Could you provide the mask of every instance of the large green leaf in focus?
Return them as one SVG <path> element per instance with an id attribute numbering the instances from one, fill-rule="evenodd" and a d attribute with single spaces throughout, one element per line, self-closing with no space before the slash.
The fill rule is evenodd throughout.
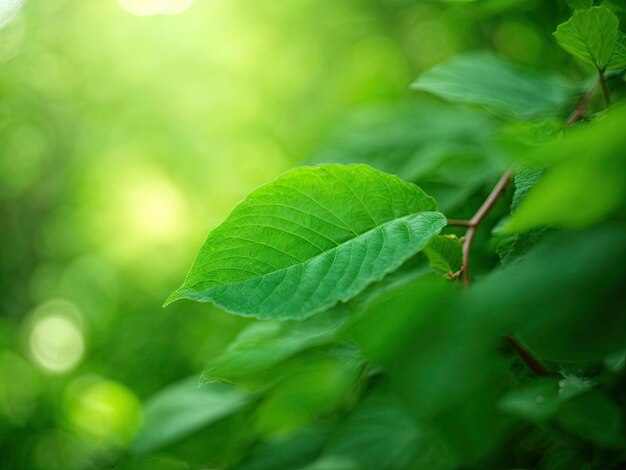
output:
<path id="1" fill-rule="evenodd" d="M 135 453 L 142 454 L 154 451 L 178 440 L 239 410 L 249 402 L 249 395 L 242 392 L 231 386 L 220 384 L 211 384 L 204 387 L 197 387 L 197 378 L 193 377 L 170 386 L 163 390 L 147 402 L 144 412 L 144 420 L 142 428 L 133 443 L 132 449 Z"/>
<path id="2" fill-rule="evenodd" d="M 599 6 L 575 11 L 572 17 L 566 22 L 560 25 L 554 34 L 559 45 L 569 53 L 601 70 L 608 68 L 615 69 L 620 69 L 626 66 L 626 58 L 623 45 L 620 43 L 622 34 L 619 29 L 619 21 L 616 15 L 606 7 Z"/>
<path id="3" fill-rule="evenodd" d="M 493 53 L 483 52 L 474 52 L 457 57 L 446 63 L 437 66 L 421 75 L 411 86 L 412 89 L 428 92 L 452 102 L 478 105 L 496 114 L 525 119 L 536 119 L 559 115 L 566 105 L 571 101 L 576 89 L 559 76 L 536 73 L 500 58 Z"/>
<path id="4" fill-rule="evenodd" d="M 168 298 L 166 305 L 183 297 L 198 301 L 211 301 L 233 313 L 267 319 L 301 319 L 327 309 L 339 302 L 349 300 L 372 283 L 378 281 L 424 247 L 446 224 L 446 218 L 437 209 L 435 201 L 418 187 L 365 165 L 323 165 L 302 168 L 286 173 L 270 183 L 252 192 L 209 237 L 201 249 L 183 285 Z"/>

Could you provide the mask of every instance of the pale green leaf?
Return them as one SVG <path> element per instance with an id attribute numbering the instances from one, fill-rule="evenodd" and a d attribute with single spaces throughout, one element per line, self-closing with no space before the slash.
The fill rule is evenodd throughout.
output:
<path id="1" fill-rule="evenodd" d="M 576 10 L 569 20 L 559 26 L 554 34 L 559 45 L 565 50 L 574 56 L 586 62 L 595 65 L 599 70 L 604 70 L 611 61 L 616 45 L 621 38 L 621 34 L 619 30 L 619 21 L 616 15 L 606 7 L 593 7 L 588 9 Z"/>
<path id="2" fill-rule="evenodd" d="M 297 169 L 256 190 L 234 209 L 225 222 L 211 233 L 197 257 L 182 287 L 172 294 L 166 304 L 181 298 L 212 302 L 236 314 L 267 319 L 301 319 L 329 308 L 339 302 L 348 301 L 372 283 L 380 280 L 422 249 L 446 224 L 446 218 L 438 212 L 435 201 L 416 186 L 365 165 L 324 165 Z"/>
<path id="3" fill-rule="evenodd" d="M 149 400 L 145 406 L 143 425 L 132 446 L 134 452 L 141 454 L 153 451 L 172 443 L 198 430 L 239 410 L 249 402 L 249 396 L 233 387 L 222 384 L 212 384 L 199 388 L 196 379 L 193 377 L 168 387 Z"/>
<path id="4" fill-rule="evenodd" d="M 498 114 L 526 119 L 544 118 L 559 115 L 563 109 L 571 100 L 574 88 L 559 76 L 536 73 L 502 59 L 492 53 L 484 52 L 467 53 L 448 62 L 437 66 L 423 74 L 411 85 L 412 89 L 431 93 L 452 102 L 478 105 Z"/>

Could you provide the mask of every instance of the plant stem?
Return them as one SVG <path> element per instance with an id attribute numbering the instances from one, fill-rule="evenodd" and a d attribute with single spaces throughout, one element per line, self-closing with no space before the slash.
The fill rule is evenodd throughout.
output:
<path id="1" fill-rule="evenodd" d="M 469 262 L 470 253 L 473 239 L 477 229 L 480 224 L 491 209 L 508 184 L 511 178 L 511 171 L 506 171 L 501 177 L 496 185 L 479 209 L 469 221 L 461 221 L 455 220 L 456 225 L 467 226 L 468 228 L 465 235 L 465 240 L 463 244 L 462 269 L 462 279 L 464 284 L 467 285 L 470 283 Z"/>
<path id="2" fill-rule="evenodd" d="M 588 120 L 586 113 L 588 108 L 596 93 L 599 84 L 599 80 L 590 87 L 580 100 L 578 104 L 574 110 L 569 116 L 566 121 L 564 127 L 568 127 L 576 122 L 581 119 Z"/>
<path id="3" fill-rule="evenodd" d="M 470 220 L 448 219 L 448 225 L 456 226 L 467 227 L 462 248 L 462 264 L 461 271 L 463 284 L 467 286 L 470 282 L 469 261 L 472 243 L 478 227 L 495 204 L 498 199 L 502 194 L 510 181 L 513 173 L 509 170 L 502 175 L 497 183 L 481 206 Z M 548 372 L 544 365 L 529 351 L 525 347 L 519 340 L 512 336 L 505 336 L 507 342 L 531 371 L 538 376 L 547 376 Z"/>
<path id="4" fill-rule="evenodd" d="M 542 363 L 532 354 L 526 348 L 518 339 L 512 336 L 506 336 L 505 338 L 507 342 L 522 360 L 531 371 L 537 376 L 543 377 L 549 375 L 548 371 Z"/>
<path id="5" fill-rule="evenodd" d="M 601 87 L 603 95 L 605 108 L 608 108 L 611 104 L 611 100 L 610 93 L 607 82 L 605 76 L 604 71 L 600 69 L 598 69 L 600 87 Z"/>

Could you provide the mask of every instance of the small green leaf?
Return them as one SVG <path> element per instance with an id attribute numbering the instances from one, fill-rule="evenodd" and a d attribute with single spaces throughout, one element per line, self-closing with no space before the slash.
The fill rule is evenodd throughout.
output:
<path id="1" fill-rule="evenodd" d="M 454 235 L 440 235 L 433 238 L 424 249 L 424 254 L 428 257 L 431 267 L 436 270 L 445 274 L 453 274 L 459 271 L 462 265 L 462 245 L 458 237 Z"/>
<path id="2" fill-rule="evenodd" d="M 166 305 L 183 297 L 198 301 L 211 301 L 233 313 L 267 319 L 301 319 L 329 308 L 339 302 L 348 301 L 372 283 L 380 280 L 422 249 L 446 224 L 446 218 L 437 211 L 435 200 L 414 185 L 365 165 L 323 165 L 293 170 L 251 193 L 231 214 L 224 223 L 212 232 L 201 249 L 183 285 L 168 298 Z"/>
<path id="3" fill-rule="evenodd" d="M 565 50 L 574 56 L 593 65 L 600 70 L 605 70 L 609 64 L 615 65 L 612 59 L 614 52 L 621 37 L 619 29 L 619 21 L 616 15 L 608 8 L 599 6 L 581 10 L 576 10 L 569 20 L 559 26 L 554 34 L 558 44 Z"/>
<path id="4" fill-rule="evenodd" d="M 138 454 L 143 454 L 163 447 L 190 434 L 239 410 L 248 403 L 249 396 L 231 386 L 220 384 L 211 384 L 201 388 L 197 386 L 196 378 L 193 377 L 175 384 L 161 391 L 147 402 L 144 412 L 144 423 L 132 446 L 132 450 Z"/>
<path id="5" fill-rule="evenodd" d="M 538 74 L 506 61 L 491 53 L 480 52 L 462 55 L 447 63 L 437 66 L 419 77 L 410 87 L 415 90 L 427 91 L 451 102 L 479 105 L 494 113 L 526 119 L 533 119 L 558 116 L 566 104 L 570 102 L 575 89 L 559 76 Z"/>

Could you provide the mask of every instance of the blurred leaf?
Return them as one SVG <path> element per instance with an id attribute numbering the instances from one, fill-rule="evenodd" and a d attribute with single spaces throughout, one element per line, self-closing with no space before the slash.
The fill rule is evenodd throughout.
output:
<path id="1" fill-rule="evenodd" d="M 462 263 L 462 245 L 458 237 L 454 235 L 438 235 L 432 239 L 424 249 L 424 253 L 428 258 L 432 268 L 444 274 L 455 273 L 461 269 Z"/>
<path id="2" fill-rule="evenodd" d="M 447 299 L 453 291 L 452 284 L 437 276 L 431 275 L 421 276 L 408 283 L 397 286 L 388 290 L 368 305 L 365 311 L 349 326 L 344 334 L 350 340 L 355 342 L 360 346 L 367 357 L 376 363 L 385 362 L 401 351 L 403 344 L 412 339 L 412 332 L 416 325 L 421 325 L 425 318 L 430 318 L 443 301 Z M 387 313 L 394 312 L 393 316 Z"/>
<path id="3" fill-rule="evenodd" d="M 620 314 L 624 307 L 620 283 L 626 256 L 626 232 L 619 227 L 605 226 L 577 233 L 553 233 L 545 238 L 517 262 L 494 272 L 474 285 L 459 309 L 472 324 L 465 327 L 496 337 L 514 333 L 540 358 L 562 362 L 599 362 L 610 353 L 622 350 L 626 337 L 626 318 Z"/>
<path id="4" fill-rule="evenodd" d="M 302 470 L 361 470 L 361 468 L 355 460 L 341 456 L 331 456 L 322 457 L 311 464 L 299 469 Z"/>
<path id="5" fill-rule="evenodd" d="M 575 398 L 566 403 L 558 414 L 557 418 L 562 427 L 571 432 L 602 447 L 614 448 L 624 446 L 626 442 L 624 438 L 622 420 L 622 410 L 605 395 L 597 391 L 593 391 Z"/>
<path id="6" fill-rule="evenodd" d="M 201 388 L 197 386 L 197 381 L 194 377 L 165 388 L 146 403 L 144 413 L 144 423 L 132 446 L 133 453 L 142 454 L 159 449 L 239 410 L 249 402 L 249 396 L 231 386 L 220 384 L 210 384 Z"/>
<path id="7" fill-rule="evenodd" d="M 573 129 L 560 140 L 530 151 L 524 158 L 528 161 L 538 162 L 558 160 L 546 173 L 531 191 L 503 229 L 503 233 L 514 233 L 545 225 L 555 227 L 578 229 L 595 223 L 606 217 L 622 205 L 626 194 L 626 168 L 623 151 L 626 146 L 626 135 L 623 131 L 623 124 L 626 120 L 626 106 L 615 106 L 606 116 L 590 124 Z"/>
<path id="8" fill-rule="evenodd" d="M 559 390 L 558 381 L 552 378 L 536 380 L 506 394 L 499 402 L 498 406 L 501 411 L 507 414 L 535 423 L 542 423 L 553 417 L 561 407 L 563 400 L 558 394 Z"/>
<path id="9" fill-rule="evenodd" d="M 358 468 L 394 469 L 405 468 L 431 470 L 450 468 L 454 466 L 451 458 L 442 447 L 435 435 L 416 423 L 403 407 L 390 396 L 373 396 L 361 402 L 330 440 L 325 448 L 325 455 L 348 457 L 359 463 Z"/>
<path id="10" fill-rule="evenodd" d="M 212 360 L 208 367 L 202 374 L 201 379 L 202 383 L 214 381 L 229 381 L 247 374 L 264 371 L 278 363 L 306 349 L 328 343 L 336 335 L 337 331 L 346 321 L 350 313 L 348 306 L 342 304 L 328 311 L 302 321 L 269 322 L 269 321 L 255 322 L 242 331 L 220 356 Z"/>
<path id="11" fill-rule="evenodd" d="M 255 429 L 262 436 L 274 436 L 287 435 L 310 423 L 315 417 L 329 412 L 333 410 L 345 400 L 347 395 L 356 384 L 360 363 L 356 358 L 334 357 L 328 354 L 316 354 L 294 364 L 290 374 L 270 392 L 264 399 L 257 410 L 255 420 Z"/>
<path id="12" fill-rule="evenodd" d="M 445 218 L 437 210 L 436 202 L 416 186 L 364 165 L 324 165 L 291 171 L 253 192 L 235 209 L 224 223 L 212 232 L 199 253 L 182 287 L 171 295 L 165 305 L 181 298 L 213 302 L 234 313 L 268 319 L 300 319 L 322 311 L 340 302 L 349 300 L 373 282 L 378 281 L 424 247 L 446 224 Z"/>
<path id="13" fill-rule="evenodd" d="M 316 426 L 301 429 L 297 433 L 286 436 L 278 436 L 260 443 L 247 454 L 242 462 L 234 468 L 238 470 L 273 470 L 281 468 L 299 468 L 312 460 L 318 455 L 328 438 L 329 431 L 326 427 Z"/>
<path id="14" fill-rule="evenodd" d="M 554 34 L 559 45 L 568 52 L 583 61 L 592 64 L 598 69 L 604 71 L 608 65 L 616 69 L 623 68 L 626 64 L 622 49 L 617 45 L 621 38 L 621 34 L 619 30 L 619 21 L 616 15 L 606 7 L 599 6 L 586 9 L 576 10 L 569 20 L 559 26 Z"/>
<path id="15" fill-rule="evenodd" d="M 560 77 L 552 75 L 538 74 L 506 61 L 489 52 L 474 52 L 457 57 L 424 73 L 411 85 L 412 89 L 429 92 L 449 101 L 459 103 L 479 105 L 497 114 L 524 119 L 532 119 L 557 116 L 570 101 L 575 89 Z"/>
<path id="16" fill-rule="evenodd" d="M 593 6 L 593 0 L 567 0 L 567 4 L 573 9 L 584 9 L 589 8 Z"/>
<path id="17" fill-rule="evenodd" d="M 366 107 L 352 113 L 336 128 L 322 148 L 314 154 L 310 161 L 314 163 L 365 163 L 383 171 L 397 174 L 404 179 L 421 182 L 444 169 L 448 170 L 451 176 L 460 177 L 459 171 L 452 171 L 446 163 L 455 157 L 463 156 L 468 163 L 468 170 L 473 170 L 475 179 L 496 165 L 496 150 L 488 143 L 495 123 L 484 113 L 454 107 L 443 103 L 413 103 Z M 465 179 L 470 179 L 467 171 L 461 176 Z"/>

